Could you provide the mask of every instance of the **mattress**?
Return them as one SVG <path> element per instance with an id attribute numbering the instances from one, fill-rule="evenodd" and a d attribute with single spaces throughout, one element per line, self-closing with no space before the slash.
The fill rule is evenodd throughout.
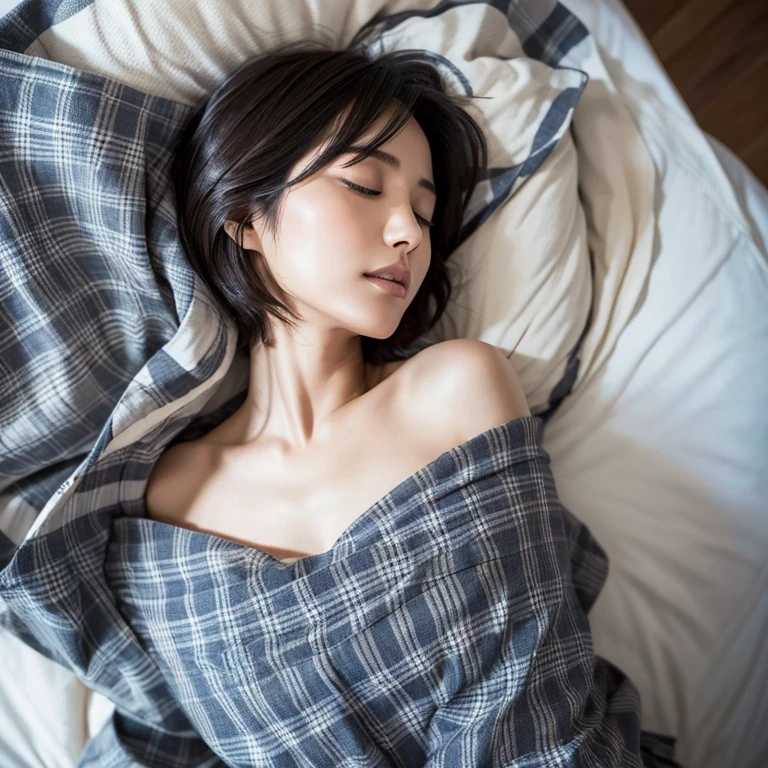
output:
<path id="1" fill-rule="evenodd" d="M 700 768 L 740 765 L 755 768 L 768 764 L 768 700 L 763 683 L 768 677 L 768 653 L 763 639 L 768 635 L 768 476 L 764 470 L 768 436 L 768 348 L 766 238 L 768 231 L 768 193 L 736 156 L 699 129 L 632 18 L 618 0 L 566 0 L 565 5 L 579 16 L 597 39 L 607 68 L 638 124 L 659 172 L 655 261 L 647 294 L 594 385 L 568 398 L 545 435 L 563 502 L 590 525 L 609 553 L 612 574 L 591 615 L 597 652 L 616 662 L 639 684 L 644 704 L 644 726 L 678 736 L 677 758 L 685 765 Z"/>

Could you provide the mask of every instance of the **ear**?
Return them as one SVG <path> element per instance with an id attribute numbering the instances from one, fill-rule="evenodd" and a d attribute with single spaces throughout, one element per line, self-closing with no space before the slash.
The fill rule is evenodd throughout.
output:
<path id="1" fill-rule="evenodd" d="M 244 249 L 249 250 L 261 251 L 261 242 L 257 232 L 251 222 L 247 222 L 242 232 L 243 244 Z M 235 237 L 237 222 L 230 220 L 226 220 L 224 226 L 226 233 L 236 242 Z"/>

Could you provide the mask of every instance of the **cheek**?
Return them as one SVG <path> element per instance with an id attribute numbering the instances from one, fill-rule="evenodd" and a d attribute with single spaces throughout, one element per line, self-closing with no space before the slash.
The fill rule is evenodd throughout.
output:
<path id="1" fill-rule="evenodd" d="M 364 244 L 361 237 L 365 230 L 361 224 L 359 207 L 339 194 L 318 189 L 313 191 L 298 190 L 287 199 L 282 218 L 280 240 L 280 259 L 287 278 L 290 272 L 298 281 L 323 282 L 333 282 L 335 277 L 340 278 L 347 272 L 342 265 L 354 270 L 358 266 L 364 271 Z"/>
<path id="2" fill-rule="evenodd" d="M 296 227 L 321 234 L 334 234 L 337 239 L 351 233 L 355 223 L 365 214 L 365 207 L 356 202 L 352 193 L 344 191 L 333 185 L 317 183 L 297 191 L 291 200 L 293 221 Z"/>
<path id="3" fill-rule="evenodd" d="M 422 278 L 426 275 L 430 267 L 432 258 L 432 253 L 431 244 L 428 239 L 430 235 L 427 233 L 421 247 L 418 249 L 418 253 L 412 255 L 412 263 L 414 268 L 419 270 Z"/>

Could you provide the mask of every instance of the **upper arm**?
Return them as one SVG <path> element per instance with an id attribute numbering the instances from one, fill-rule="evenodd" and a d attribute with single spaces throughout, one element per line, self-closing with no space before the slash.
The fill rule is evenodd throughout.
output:
<path id="1" fill-rule="evenodd" d="M 421 365 L 426 414 L 434 416 L 436 424 L 453 426 L 457 439 L 464 441 L 493 427 L 518 418 L 531 415 L 518 375 L 502 350 L 488 343 L 472 339 L 456 339 L 433 345 L 420 353 L 424 358 Z"/>

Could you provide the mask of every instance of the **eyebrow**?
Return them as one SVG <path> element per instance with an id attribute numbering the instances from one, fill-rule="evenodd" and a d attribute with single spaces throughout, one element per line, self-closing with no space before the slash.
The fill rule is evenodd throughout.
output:
<path id="1" fill-rule="evenodd" d="M 400 160 L 395 156 L 379 149 L 372 149 L 369 156 L 374 157 L 394 169 L 399 170 L 401 166 Z M 429 191 L 436 196 L 436 189 L 433 183 L 425 178 L 421 178 L 418 182 L 419 186 Z M 351 146 L 348 150 L 361 152 L 369 149 L 361 146 Z"/>

